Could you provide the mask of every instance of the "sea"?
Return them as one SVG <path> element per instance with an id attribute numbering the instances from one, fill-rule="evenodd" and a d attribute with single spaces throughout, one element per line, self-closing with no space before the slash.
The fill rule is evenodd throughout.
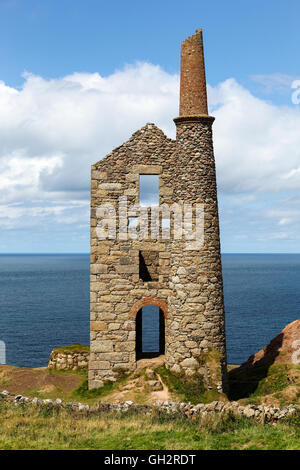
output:
<path id="1" fill-rule="evenodd" d="M 52 349 L 56 347 L 74 343 L 89 344 L 89 254 L 19 255 L 0 255 L 0 345 L 5 344 L 7 364 L 18 366 L 35 367 L 46 366 Z M 241 364 L 252 354 L 262 348 L 289 323 L 300 318 L 300 254 L 222 254 L 222 261 L 226 322 L 227 355 L 229 364 Z M 143 348 L 147 349 L 157 341 L 154 330 L 155 322 L 153 318 L 143 334 Z"/>

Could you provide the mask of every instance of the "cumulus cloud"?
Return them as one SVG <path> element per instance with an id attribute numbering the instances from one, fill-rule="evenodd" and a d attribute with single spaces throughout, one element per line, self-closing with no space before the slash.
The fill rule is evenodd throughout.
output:
<path id="1" fill-rule="evenodd" d="M 220 188 L 227 193 L 233 192 L 266 191 L 274 192 L 300 189 L 300 107 L 276 106 L 255 97 L 233 79 L 229 79 L 214 88 L 210 88 L 212 111 L 217 118 L 214 126 L 215 136 L 215 148 Z"/>
<path id="2" fill-rule="evenodd" d="M 39 197 L 40 193 L 40 179 L 43 174 L 48 176 L 53 174 L 54 170 L 62 167 L 63 163 L 62 155 L 56 155 L 44 156 L 37 158 L 25 156 L 22 148 L 6 155 L 0 159 L 0 185 L 2 196 L 2 201 L 12 202 L 22 200 L 26 200 Z"/>
<path id="3" fill-rule="evenodd" d="M 88 222 L 88 208 L 90 165 L 129 138 L 132 133 L 147 122 L 154 122 L 170 137 L 175 137 L 175 127 L 172 120 L 178 113 L 179 76 L 166 73 L 161 67 L 146 63 L 129 65 L 105 78 L 97 73 L 78 73 L 50 80 L 28 73 L 24 74 L 24 85 L 19 89 L 13 88 L 0 81 L 0 194 L 1 200 L 0 227 L 8 229 L 45 224 L 69 224 L 86 229 Z M 289 227 L 298 217 L 295 213 L 284 214 L 292 202 L 292 196 L 276 216 L 272 209 L 275 202 L 270 195 L 292 192 L 296 194 L 300 187 L 300 106 L 277 106 L 256 97 L 233 79 L 229 79 L 214 87 L 207 86 L 211 113 L 216 117 L 214 128 L 214 141 L 220 197 L 230 205 L 221 214 L 224 225 L 230 220 L 230 211 L 243 210 L 246 206 L 252 214 L 247 220 L 276 220 L 277 227 Z M 286 77 L 276 77 L 281 87 L 287 81 Z M 271 203 L 267 209 L 263 206 L 270 196 Z M 238 237 L 242 240 L 246 235 L 239 231 Z M 259 206 L 259 211 L 250 211 Z"/>
<path id="4" fill-rule="evenodd" d="M 98 74 L 78 73 L 58 79 L 48 80 L 26 73 L 23 87 L 19 91 L 0 82 L 0 160 L 6 176 L 6 184 L 14 181 L 17 194 L 19 186 L 10 168 L 18 163 L 19 158 L 25 172 L 30 172 L 30 167 L 34 168 L 35 185 L 43 195 L 47 193 L 73 191 L 85 191 L 84 197 L 88 196 L 90 165 L 101 158 L 114 147 L 120 144 L 147 121 L 156 120 L 166 132 L 171 132 L 172 122 L 169 116 L 176 113 L 176 97 L 178 88 L 178 77 L 169 75 L 159 67 L 145 63 L 128 66 L 108 77 L 103 78 Z M 13 198 L 13 194 L 4 193 L 5 199 Z M 31 187 L 33 182 L 27 179 L 27 185 Z M 22 187 L 26 185 L 24 177 Z"/>

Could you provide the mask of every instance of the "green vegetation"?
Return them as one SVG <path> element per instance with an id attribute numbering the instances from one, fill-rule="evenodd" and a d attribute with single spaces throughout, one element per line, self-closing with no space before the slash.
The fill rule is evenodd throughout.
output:
<path id="1" fill-rule="evenodd" d="M 232 369 L 229 373 L 229 381 L 230 387 L 229 400 L 241 400 L 242 403 L 251 403 L 258 404 L 262 401 L 278 405 L 295 404 L 300 404 L 300 366 L 291 364 L 274 364 L 270 366 L 263 365 L 244 368 L 238 368 Z"/>
<path id="2" fill-rule="evenodd" d="M 73 344 L 71 345 L 56 347 L 54 350 L 55 353 L 60 353 L 64 354 L 73 353 L 77 353 L 79 354 L 83 352 L 90 352 L 90 347 L 85 345 L 77 344 Z"/>
<path id="3" fill-rule="evenodd" d="M 115 413 L 105 413 L 88 417 L 64 409 L 58 410 L 44 408 L 38 409 L 31 406 L 16 406 L 0 401 L 0 449 L 94 449 L 119 450 L 148 449 L 152 450 L 243 449 L 300 449 L 300 429 L 299 422 L 295 420 L 287 423 L 274 426 L 257 424 L 253 421 L 245 418 L 238 418 L 232 415 L 190 420 L 159 413 L 150 416 L 131 413 L 123 415 Z"/>
<path id="4" fill-rule="evenodd" d="M 65 401 L 70 401 L 73 391 L 87 378 L 87 372 L 79 370 L 75 371 L 65 371 L 45 368 L 35 369 L 15 367 L 16 366 L 0 365 L 0 390 L 6 389 L 15 394 L 21 394 L 34 397 L 56 399 L 58 397 Z"/>
<path id="5" fill-rule="evenodd" d="M 256 389 L 252 395 L 254 397 L 260 396 L 282 391 L 288 384 L 288 379 L 287 381 L 289 367 L 286 365 L 272 365 L 269 370 L 267 376 L 260 380 Z"/>
<path id="6" fill-rule="evenodd" d="M 95 403 L 98 399 L 103 398 L 118 388 L 118 387 L 126 382 L 127 376 L 123 375 L 115 382 L 109 382 L 105 383 L 103 387 L 89 390 L 88 387 L 88 381 L 87 376 L 83 381 L 78 388 L 73 391 L 72 395 L 76 400 L 81 401 L 88 403 Z"/>
<path id="7" fill-rule="evenodd" d="M 130 374 L 126 374 L 121 370 L 117 371 L 119 377 L 116 382 L 105 384 L 101 389 L 88 390 L 87 371 L 79 371 L 20 368 L 12 366 L 2 365 L 0 369 L 0 389 L 7 389 L 13 393 L 54 399 L 58 397 L 65 401 L 77 400 L 91 404 L 100 400 L 110 402 L 132 400 L 137 403 L 150 403 L 159 399 L 168 399 L 154 396 L 144 369 L 137 370 Z M 300 404 L 300 366 L 292 364 L 274 364 L 270 366 L 239 367 L 229 366 L 229 400 L 239 400 L 241 404 L 266 404 L 280 406 L 291 404 Z M 192 404 L 203 403 L 208 403 L 215 400 L 227 400 L 227 397 L 214 390 L 204 391 L 203 383 L 200 375 L 187 380 L 184 376 L 174 374 L 164 367 L 154 368 L 154 378 L 157 379 L 158 373 L 169 392 L 169 399 L 175 401 L 191 402 Z"/>
<path id="8" fill-rule="evenodd" d="M 151 415 L 141 414 L 130 411 L 126 414 L 114 413 L 105 413 L 88 416 L 84 413 L 44 406 L 39 408 L 24 404 L 16 406 L 0 400 L 0 449 L 104 449 L 108 450 L 143 449 L 159 450 L 220 449 L 300 449 L 300 424 L 299 417 L 290 419 L 275 425 L 270 423 L 265 425 L 243 417 L 238 417 L 230 413 L 198 417 L 194 419 L 171 415 L 154 408 Z M 149 403 L 152 392 L 145 369 L 137 370 L 130 374 L 119 371 L 119 379 L 113 383 L 107 383 L 100 389 L 88 390 L 87 372 L 20 368 L 9 366 L 0 366 L 0 384 L 8 383 L 7 387 L 14 393 L 53 399 L 59 397 L 68 402 L 73 400 L 94 405 L 101 400 L 106 402 L 123 401 L 130 399 L 138 403 Z M 300 403 L 300 366 L 289 364 L 274 364 L 270 366 L 244 368 L 231 366 L 229 374 L 230 388 L 229 398 L 242 403 L 285 405 L 291 403 Z M 173 374 L 163 366 L 154 369 L 154 378 L 160 377 L 168 389 L 171 400 L 195 403 L 206 403 L 216 400 L 228 400 L 215 391 L 205 391 L 200 375 L 188 379 L 182 376 Z"/>
<path id="9" fill-rule="evenodd" d="M 203 381 L 201 375 L 196 375 L 187 379 L 185 375 L 175 374 L 171 372 L 164 366 L 157 369 L 157 372 L 160 376 L 163 381 L 167 386 L 171 395 L 173 395 L 176 400 L 180 400 L 186 402 L 191 402 L 192 404 L 203 403 L 208 403 L 215 400 L 226 399 L 225 395 L 220 395 L 216 390 L 205 391 Z"/>

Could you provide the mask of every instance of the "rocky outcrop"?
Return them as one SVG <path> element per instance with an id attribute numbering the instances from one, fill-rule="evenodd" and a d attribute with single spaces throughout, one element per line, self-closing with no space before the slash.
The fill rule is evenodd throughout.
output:
<path id="1" fill-rule="evenodd" d="M 296 364 L 300 364 L 300 319 L 299 319 L 289 324 L 274 338 L 271 341 L 266 347 L 249 357 L 249 358 L 241 367 L 247 367 L 255 365 L 263 365 L 265 366 L 275 364 L 273 363 L 287 364 L 291 363 Z"/>

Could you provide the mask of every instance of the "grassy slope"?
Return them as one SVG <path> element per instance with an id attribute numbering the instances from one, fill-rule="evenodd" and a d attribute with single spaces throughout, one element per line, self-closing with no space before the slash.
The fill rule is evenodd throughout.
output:
<path id="1" fill-rule="evenodd" d="M 119 400 L 121 401 L 132 400 L 138 403 L 151 403 L 151 391 L 147 385 L 144 368 L 128 376 L 123 377 L 113 384 L 109 384 L 100 389 L 89 391 L 87 387 L 87 372 L 69 371 L 39 370 L 9 366 L 0 366 L 0 390 L 7 389 L 13 393 L 19 393 L 29 396 L 54 399 L 59 397 L 65 401 L 77 400 L 91 404 L 96 403 L 100 400 L 106 402 Z M 232 368 L 229 373 L 230 389 L 229 400 L 239 400 L 242 404 L 249 403 L 258 404 L 262 403 L 280 406 L 287 404 L 300 404 L 300 365 L 274 364 L 266 369 L 259 367 L 246 371 L 240 368 Z M 189 382 L 173 375 L 164 367 L 158 367 L 156 371 L 168 388 L 170 397 L 173 401 L 182 401 L 194 403 L 206 403 L 216 400 L 227 400 L 227 396 L 218 394 L 214 391 L 204 392 L 201 384 L 197 380 Z"/>
<path id="2" fill-rule="evenodd" d="M 289 404 L 296 404 L 300 405 L 300 366 L 291 364 L 274 364 L 270 366 L 258 366 L 247 369 L 239 368 L 232 369 L 229 373 L 230 389 L 229 398 L 232 400 L 238 400 L 242 403 L 265 404 L 272 404 L 276 406 L 281 406 Z"/>
<path id="3" fill-rule="evenodd" d="M 0 401 L 0 449 L 98 449 L 113 450 L 140 449 L 161 450 L 233 449 L 300 449 L 300 430 L 299 423 L 288 423 L 275 426 L 267 425 L 263 426 L 246 419 L 234 420 L 233 417 L 196 420 L 192 421 L 171 418 L 163 414 L 154 416 L 104 414 L 100 416 L 85 417 L 67 413 L 67 411 L 37 410 L 32 407 L 16 407 Z"/>
<path id="4" fill-rule="evenodd" d="M 246 371 L 239 368 L 232 369 L 229 374 L 230 389 L 229 400 L 237 400 L 244 404 L 265 404 L 278 406 L 282 406 L 290 404 L 296 404 L 300 405 L 300 365 L 275 364 L 267 369 L 255 368 Z M 137 374 L 132 374 L 131 376 L 122 378 L 114 384 L 106 385 L 101 389 L 88 391 L 87 386 L 87 380 L 84 380 L 82 384 L 73 392 L 73 396 L 78 400 L 90 403 L 94 403 L 98 400 L 107 401 L 114 401 L 118 396 L 118 392 L 126 388 L 126 384 L 131 381 L 133 375 L 137 375 L 138 379 L 132 392 L 123 396 L 122 401 L 131 399 L 137 403 L 146 403 L 149 396 L 149 389 L 147 389 L 143 369 Z M 188 382 L 183 378 L 177 377 L 171 373 L 164 367 L 159 367 L 155 371 L 167 386 L 169 390 L 170 398 L 174 401 L 179 401 L 190 402 L 194 404 L 201 403 L 208 403 L 215 400 L 229 401 L 225 394 L 220 394 L 213 390 L 209 391 L 204 391 L 201 383 L 196 379 Z"/>
<path id="5" fill-rule="evenodd" d="M 65 401 L 69 401 L 70 400 L 75 389 L 77 389 L 86 377 L 86 372 L 70 371 L 66 372 L 44 369 L 39 369 L 21 368 L 13 366 L 6 366 L 0 366 L 0 390 L 6 389 L 12 393 L 19 394 L 19 393 L 28 396 L 35 396 L 41 398 L 49 398 L 54 399 L 59 397 Z"/>
<path id="6" fill-rule="evenodd" d="M 79 344 L 73 344 L 71 345 L 55 347 L 54 352 L 58 353 L 62 353 L 66 354 L 71 353 L 77 353 L 79 354 L 83 352 L 90 352 L 90 347 L 85 345 Z"/>
<path id="7" fill-rule="evenodd" d="M 58 414 L 44 410 L 39 411 L 31 407 L 15 407 L 0 401 L 0 449 L 105 449 L 109 450 L 126 449 L 289 449 L 300 449 L 300 423 L 295 421 L 274 426 L 258 424 L 251 420 L 216 417 L 210 421 L 205 418 L 201 420 L 174 419 L 163 415 L 153 417 L 137 415 L 120 416 L 111 414 L 87 417 L 68 413 L 63 409 Z M 7 366 L 0 366 L 0 389 L 14 387 L 18 388 L 18 392 L 30 396 L 55 398 L 59 396 L 66 401 L 74 400 L 92 404 L 100 400 L 105 402 L 114 401 L 121 392 L 122 401 L 136 397 L 136 402 L 146 402 L 149 395 L 143 369 L 121 379 L 114 384 L 106 385 L 101 389 L 88 391 L 86 373 L 26 369 Z M 229 375 L 231 387 L 230 399 L 234 400 L 238 399 L 242 403 L 262 403 L 280 405 L 292 403 L 300 403 L 300 366 L 280 364 L 275 364 L 267 369 L 257 368 L 247 371 L 232 367 Z M 224 396 L 216 396 L 214 392 L 198 393 L 202 386 L 196 382 L 190 385 L 169 373 L 163 366 L 156 370 L 169 389 L 172 400 L 199 402 L 207 402 L 217 399 L 228 399 Z M 134 384 L 134 388 L 122 394 L 130 382 Z"/>
<path id="8" fill-rule="evenodd" d="M 217 400 L 224 401 L 228 401 L 226 396 L 217 392 L 216 390 L 205 391 L 203 387 L 202 381 L 196 377 L 193 379 L 192 377 L 188 382 L 184 377 L 176 376 L 164 367 L 160 367 L 157 371 L 163 381 L 167 386 L 169 390 L 171 396 L 174 401 L 192 402 L 192 404 L 203 403 L 208 403 Z"/>

